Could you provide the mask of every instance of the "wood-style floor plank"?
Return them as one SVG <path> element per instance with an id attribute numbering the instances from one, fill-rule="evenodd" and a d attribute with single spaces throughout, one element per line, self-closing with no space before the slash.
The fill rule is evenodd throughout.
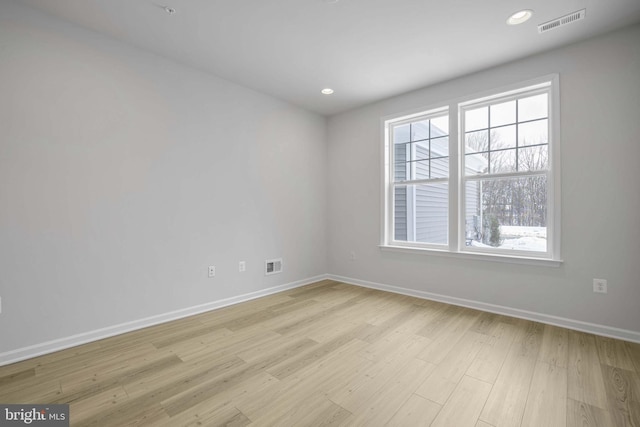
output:
<path id="1" fill-rule="evenodd" d="M 460 341 L 453 347 L 442 362 L 438 365 L 438 369 L 433 372 L 422 384 L 415 393 L 440 405 L 444 405 L 470 366 L 489 337 L 480 333 L 469 330 L 464 335 Z"/>
<path id="2" fill-rule="evenodd" d="M 349 426 L 360 426 L 364 427 L 379 424 L 383 425 L 392 418 L 401 406 L 405 403 L 418 387 L 435 368 L 435 365 L 418 359 L 412 358 L 396 376 L 385 383 L 382 388 L 378 389 L 365 403 L 352 412 L 354 415 L 349 421 Z"/>
<path id="3" fill-rule="evenodd" d="M 595 338 L 599 357 L 602 364 L 631 371 L 635 370 L 631 352 L 628 345 L 622 341 L 611 338 L 596 336 Z"/>
<path id="4" fill-rule="evenodd" d="M 538 360 L 535 367 L 522 421 L 522 425 L 529 426 L 561 427 L 566 425 L 567 378 L 567 372 L 566 368 Z"/>
<path id="5" fill-rule="evenodd" d="M 609 412 L 600 408 L 572 399 L 568 399 L 567 404 L 567 427 L 603 427 L 614 426 L 610 418 Z"/>
<path id="6" fill-rule="evenodd" d="M 411 297 L 363 288 L 325 279 L 314 284 L 35 358 L 0 368 L 0 403 L 68 403 L 72 426 L 280 426 L 465 426 L 476 427 L 525 426 L 640 427 L 640 345 L 542 324 Z"/>
<path id="7" fill-rule="evenodd" d="M 468 376 L 464 376 L 445 405 L 431 425 L 431 427 L 447 427 L 452 426 L 463 427 L 467 426 L 472 427 L 476 425 L 480 414 L 491 390 L 491 384 L 476 379 Z"/>
<path id="8" fill-rule="evenodd" d="M 631 357 L 635 367 L 636 371 L 636 372 L 640 374 L 640 343 L 635 343 L 627 342 L 625 343 L 629 351 L 630 357 Z"/>
<path id="9" fill-rule="evenodd" d="M 497 427 L 506 426 L 520 425 L 524 411 L 535 366 L 541 343 L 541 336 L 544 330 L 543 325 L 533 322 L 519 320 L 516 324 L 516 336 L 512 343 L 480 417 L 481 420 Z"/>
<path id="10" fill-rule="evenodd" d="M 568 386 L 568 397 L 578 402 L 603 409 L 607 408 L 608 403 L 605 386 L 594 337 L 595 336 L 575 331 L 569 331 Z"/>
<path id="11" fill-rule="evenodd" d="M 386 425 L 388 427 L 404 427 L 408 426 L 423 427 L 429 427 L 443 406 L 422 397 L 416 394 L 412 394 L 407 400 L 396 412 Z"/>
<path id="12" fill-rule="evenodd" d="M 469 367 L 466 374 L 480 380 L 491 383 L 495 382 L 513 341 L 516 335 L 515 331 L 516 327 L 510 324 L 499 322 L 494 328 L 491 335 Z"/>
<path id="13" fill-rule="evenodd" d="M 609 403 L 608 410 L 616 426 L 627 427 L 640 427 L 640 378 L 636 372 L 629 371 L 603 364 L 603 375 Z"/>
<path id="14" fill-rule="evenodd" d="M 538 360 L 550 364 L 555 365 L 566 369 L 568 361 L 568 331 L 567 329 L 549 325 L 545 325 L 541 344 L 540 353 L 538 356 Z"/>

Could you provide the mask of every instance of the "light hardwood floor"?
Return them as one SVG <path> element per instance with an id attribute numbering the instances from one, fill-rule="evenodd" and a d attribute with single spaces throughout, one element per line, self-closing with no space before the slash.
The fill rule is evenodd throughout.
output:
<path id="1" fill-rule="evenodd" d="M 444 426 L 448 427 L 551 426 L 640 426 L 640 345 L 527 321 L 325 280 L 305 287 L 62 351 L 0 368 L 0 403 L 69 403 L 72 426 L 112 426 L 144 425 L 161 426 L 206 425 L 259 426 Z"/>

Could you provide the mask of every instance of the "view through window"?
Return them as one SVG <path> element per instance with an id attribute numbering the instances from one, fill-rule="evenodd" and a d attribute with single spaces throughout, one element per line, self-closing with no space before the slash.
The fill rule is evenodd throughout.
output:
<path id="1" fill-rule="evenodd" d="M 557 110 L 553 96 L 558 76 L 538 83 L 458 103 L 449 103 L 428 111 L 385 121 L 385 221 L 383 245 L 413 248 L 540 258 L 558 259 L 556 212 L 559 207 L 554 190 L 558 177 L 553 148 L 558 142 L 553 140 L 555 121 L 553 111 Z M 452 120 L 451 111 L 457 111 L 457 120 Z"/>

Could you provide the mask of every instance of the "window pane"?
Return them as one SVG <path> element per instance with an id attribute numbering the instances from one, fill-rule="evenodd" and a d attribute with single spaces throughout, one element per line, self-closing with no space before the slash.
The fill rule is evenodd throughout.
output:
<path id="1" fill-rule="evenodd" d="M 416 216 L 415 225 L 415 241 L 420 242 L 436 244 L 448 244 L 448 183 L 415 185 L 415 212 Z"/>
<path id="2" fill-rule="evenodd" d="M 432 156 L 434 157 L 449 156 L 449 137 L 439 137 L 441 138 L 432 139 L 431 144 Z"/>
<path id="3" fill-rule="evenodd" d="M 470 110 L 465 111 L 465 132 L 488 128 L 488 107 L 484 107 L 476 109 Z"/>
<path id="4" fill-rule="evenodd" d="M 394 145 L 394 159 L 396 163 L 398 163 L 411 160 L 410 159 L 410 157 L 409 144 L 398 144 Z"/>
<path id="5" fill-rule="evenodd" d="M 491 140 L 490 149 L 492 150 L 515 147 L 516 145 L 516 126 L 514 125 L 496 128 L 491 130 Z"/>
<path id="6" fill-rule="evenodd" d="M 436 244 L 448 244 L 448 183 L 411 185 L 404 187 L 396 187 L 394 192 L 395 200 L 394 213 L 395 217 L 394 230 L 394 239 L 401 241 L 418 242 Z"/>
<path id="7" fill-rule="evenodd" d="M 516 171 L 516 149 L 508 149 L 510 150 L 494 151 L 490 152 L 490 173 L 512 172 Z"/>
<path id="8" fill-rule="evenodd" d="M 482 131 L 472 132 L 465 134 L 465 153 L 471 153 L 484 151 L 488 151 L 489 133 L 487 129 Z"/>
<path id="9" fill-rule="evenodd" d="M 465 155 L 465 176 L 473 175 L 484 174 L 488 172 L 488 153 L 478 153 L 478 154 Z"/>
<path id="10" fill-rule="evenodd" d="M 520 124 L 518 126 L 518 145 L 522 146 L 538 144 L 548 144 L 548 119 L 547 119 Z"/>
<path id="11" fill-rule="evenodd" d="M 411 163 L 403 162 L 398 162 L 400 163 L 395 163 L 394 168 L 394 182 L 400 182 L 405 181 L 410 179 L 411 175 L 411 166 L 410 168 Z"/>
<path id="12" fill-rule="evenodd" d="M 412 162 L 412 166 L 414 173 L 411 179 L 429 179 L 429 160 L 420 161 Z"/>
<path id="13" fill-rule="evenodd" d="M 490 123 L 491 127 L 501 126 L 503 125 L 516 123 L 516 100 L 507 102 L 493 105 L 490 106 Z"/>
<path id="14" fill-rule="evenodd" d="M 412 137 L 412 141 L 425 140 L 429 138 L 429 120 L 422 120 L 424 121 L 415 122 L 411 124 Z"/>
<path id="15" fill-rule="evenodd" d="M 394 192 L 394 240 L 403 241 L 407 241 L 407 187 L 395 187 Z"/>
<path id="16" fill-rule="evenodd" d="M 449 120 L 448 116 L 444 116 L 440 117 L 431 119 L 431 139 L 439 136 L 444 136 L 449 134 Z"/>
<path id="17" fill-rule="evenodd" d="M 414 158 L 412 159 L 416 160 L 420 160 L 427 159 L 429 158 L 429 141 L 427 140 L 425 141 L 417 142 L 412 144 L 414 152 L 413 154 Z"/>
<path id="18" fill-rule="evenodd" d="M 409 159 L 409 144 L 398 144 L 394 146 L 394 181 L 404 181 L 410 178 L 410 168 L 406 162 L 411 159 Z"/>
<path id="19" fill-rule="evenodd" d="M 546 93 L 521 99 L 518 100 L 518 122 L 549 117 L 548 116 L 548 97 Z"/>
<path id="20" fill-rule="evenodd" d="M 476 180 L 467 182 L 465 188 L 465 237 L 467 246 L 538 252 L 547 252 L 547 187 L 546 176 L 535 176 L 492 180 Z"/>
<path id="21" fill-rule="evenodd" d="M 431 178 L 448 178 L 449 174 L 449 158 L 438 158 L 431 160 Z"/>
<path id="22" fill-rule="evenodd" d="M 396 126 L 393 129 L 393 139 L 395 144 L 410 142 L 410 124 L 404 124 L 406 125 Z"/>
<path id="23" fill-rule="evenodd" d="M 544 170 L 548 169 L 548 145 L 539 146 L 520 148 L 518 151 L 518 171 L 525 171 Z"/>

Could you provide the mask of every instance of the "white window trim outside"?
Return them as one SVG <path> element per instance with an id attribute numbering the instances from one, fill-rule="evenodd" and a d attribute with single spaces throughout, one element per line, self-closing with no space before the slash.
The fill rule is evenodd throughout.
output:
<path id="1" fill-rule="evenodd" d="M 559 74 L 554 74 L 493 89 L 404 113 L 385 117 L 381 119 L 382 142 L 381 147 L 382 179 L 381 238 L 380 248 L 384 250 L 493 261 L 557 267 L 561 264 L 561 214 L 560 203 L 561 199 L 560 122 L 560 109 Z M 461 191 L 465 181 L 462 175 L 463 157 L 460 152 L 460 135 L 464 133 L 459 118 L 464 107 L 471 104 L 475 107 L 484 102 L 493 104 L 497 99 L 513 98 L 533 90 L 549 88 L 549 159 L 547 208 L 548 212 L 547 234 L 549 238 L 546 253 L 465 247 L 464 191 Z M 407 122 L 426 115 L 441 113 L 447 110 L 449 115 L 449 200 L 448 245 L 433 245 L 422 243 L 398 241 L 393 241 L 393 180 L 391 164 L 392 158 L 391 143 L 389 131 L 390 125 L 401 122 Z M 505 177 L 514 176 L 518 174 L 507 173 L 499 175 Z"/>

